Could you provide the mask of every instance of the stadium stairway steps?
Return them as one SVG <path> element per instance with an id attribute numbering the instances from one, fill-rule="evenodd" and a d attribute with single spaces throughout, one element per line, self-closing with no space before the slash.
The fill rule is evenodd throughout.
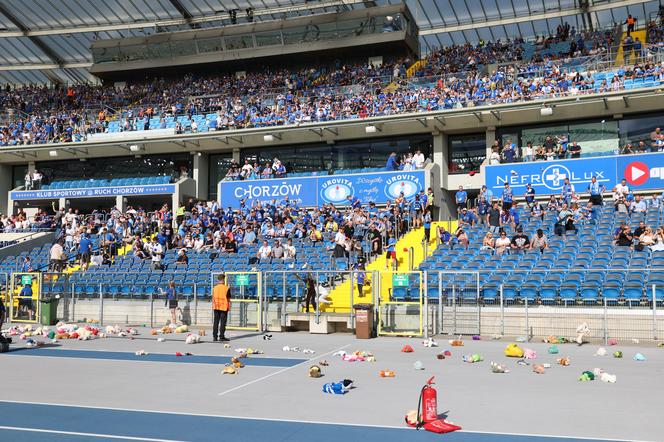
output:
<path id="1" fill-rule="evenodd" d="M 426 59 L 422 59 L 412 64 L 406 71 L 406 78 L 410 78 L 416 74 L 426 63 Z M 387 93 L 393 93 L 397 90 L 399 86 L 395 81 L 386 86 L 384 90 Z"/>
<path id="2" fill-rule="evenodd" d="M 124 245 L 124 246 L 119 249 L 118 248 L 118 252 L 117 256 L 122 256 L 128 254 L 132 249 L 131 245 L 127 244 Z M 70 266 L 64 270 L 64 273 L 71 274 L 81 270 L 81 266 L 77 264 L 78 265 Z"/>
<path id="3" fill-rule="evenodd" d="M 406 78 L 410 78 L 416 74 L 426 63 L 426 59 L 421 59 L 412 64 L 406 71 Z"/>
<path id="4" fill-rule="evenodd" d="M 437 236 L 437 226 L 444 225 L 451 233 L 456 229 L 457 221 L 446 221 L 432 223 L 429 247 L 425 250 L 423 244 L 424 228 L 419 228 L 411 231 L 405 235 L 397 242 L 396 246 L 398 263 L 396 272 L 407 272 L 412 268 L 414 272 L 424 260 L 434 252 L 438 245 Z M 351 279 L 348 278 L 329 292 L 329 297 L 333 302 L 328 305 L 321 304 L 320 312 L 349 313 L 353 303 L 372 303 L 371 293 L 374 282 L 364 285 L 362 298 L 353 283 L 354 291 L 351 304 Z M 374 271 L 379 271 L 381 276 L 381 301 L 388 301 L 390 294 L 389 289 L 392 285 L 392 272 L 384 271 L 392 269 L 387 267 L 385 252 L 366 266 L 367 280 L 371 280 Z M 412 260 L 412 265 L 410 265 L 408 251 L 411 247 L 413 249 Z"/>
<path id="5" fill-rule="evenodd" d="M 624 60 L 624 56 L 623 45 L 622 43 L 627 36 L 627 32 L 623 32 L 621 36 L 620 42 L 616 56 L 614 64 L 615 67 L 619 67 L 624 65 L 636 63 L 636 56 L 634 52 L 635 51 L 631 51 L 629 60 Z M 638 39 L 642 42 L 642 46 L 646 44 L 647 35 L 646 30 L 636 30 L 631 33 L 633 39 L 640 38 Z"/>

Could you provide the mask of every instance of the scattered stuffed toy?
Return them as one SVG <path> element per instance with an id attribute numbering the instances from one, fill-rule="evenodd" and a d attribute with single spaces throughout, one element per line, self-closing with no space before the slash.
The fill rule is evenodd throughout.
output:
<path id="1" fill-rule="evenodd" d="M 559 352 L 558 346 L 554 344 L 548 348 L 548 353 L 551 354 L 558 354 Z"/>
<path id="2" fill-rule="evenodd" d="M 606 349 L 602 347 L 601 347 L 596 351 L 595 356 L 605 356 L 607 353 Z"/>
<path id="3" fill-rule="evenodd" d="M 545 369 L 544 365 L 540 364 L 534 364 L 533 367 L 533 372 L 537 374 L 543 374 L 545 373 Z"/>
<path id="4" fill-rule="evenodd" d="M 609 346 L 613 346 L 618 345 L 618 340 L 614 338 L 609 338 L 611 339 L 608 339 L 607 343 Z"/>
<path id="5" fill-rule="evenodd" d="M 505 356 L 510 357 L 519 358 L 523 358 L 524 356 L 524 351 L 518 345 L 514 344 L 510 344 L 505 348 L 504 352 Z"/>
<path id="6" fill-rule="evenodd" d="M 232 357 L 231 360 L 231 362 L 234 368 L 243 368 L 244 366 L 244 364 L 236 357 Z"/>
<path id="7" fill-rule="evenodd" d="M 195 344 L 200 343 L 201 339 L 200 335 L 196 334 L 188 334 L 185 340 L 185 344 Z"/>
<path id="8" fill-rule="evenodd" d="M 225 366 L 223 370 L 222 369 L 222 374 L 236 374 L 237 372 L 237 371 L 234 367 L 230 366 Z"/>
<path id="9" fill-rule="evenodd" d="M 614 358 L 622 358 L 623 356 L 623 355 L 622 351 L 615 351 L 613 354 Z"/>
<path id="10" fill-rule="evenodd" d="M 427 340 L 422 341 L 423 346 L 430 348 L 434 347 L 438 347 L 438 343 L 432 338 L 428 338 Z"/>
<path id="11" fill-rule="evenodd" d="M 382 370 L 379 372 L 379 376 L 382 377 L 391 377 L 389 378 L 395 377 L 395 372 L 390 370 Z"/>
<path id="12" fill-rule="evenodd" d="M 464 355 L 462 358 L 464 362 L 471 363 L 481 362 L 483 360 L 481 356 L 478 354 L 473 354 L 471 355 Z"/>
<path id="13" fill-rule="evenodd" d="M 584 371 L 579 378 L 579 381 L 593 381 L 595 378 L 595 376 L 593 372 L 589 371 Z"/>
<path id="14" fill-rule="evenodd" d="M 175 333 L 187 333 L 188 331 L 188 326 L 185 324 L 182 325 L 175 328 Z"/>
<path id="15" fill-rule="evenodd" d="M 580 347 L 582 345 L 587 342 L 583 339 L 590 334 L 590 330 L 588 324 L 584 322 L 577 327 L 576 331 L 577 335 L 576 342 Z"/>
<path id="16" fill-rule="evenodd" d="M 413 365 L 414 369 L 417 370 L 424 370 L 424 367 L 422 362 L 418 360 Z"/>
<path id="17" fill-rule="evenodd" d="M 339 382 L 333 383 L 327 383 L 323 385 L 322 390 L 325 393 L 337 395 L 343 395 L 350 391 L 353 387 L 353 381 L 348 379 L 343 379 L 345 380 Z"/>
<path id="18" fill-rule="evenodd" d="M 401 352 L 406 353 L 410 353 L 414 352 L 413 348 L 409 345 L 404 345 L 406 346 L 402 347 Z"/>
<path id="19" fill-rule="evenodd" d="M 537 358 L 537 354 L 535 350 L 529 349 L 525 349 L 524 352 L 524 358 L 532 360 Z"/>
<path id="20" fill-rule="evenodd" d="M 491 362 L 491 369 L 493 373 L 509 373 L 509 370 L 504 366 L 500 364 L 493 362 Z"/>
<path id="21" fill-rule="evenodd" d="M 139 350 L 135 352 L 135 355 L 138 356 L 145 356 L 149 354 L 144 350 Z"/>
<path id="22" fill-rule="evenodd" d="M 634 361 L 645 361 L 646 359 L 646 357 L 642 354 L 641 353 L 637 353 L 633 358 Z"/>
<path id="23" fill-rule="evenodd" d="M 570 364 L 570 358 L 568 357 L 557 358 L 557 363 L 562 366 L 569 366 Z"/>
<path id="24" fill-rule="evenodd" d="M 320 367 L 316 365 L 314 365 L 309 368 L 309 377 L 314 378 L 319 378 L 322 376 L 322 372 Z"/>
<path id="25" fill-rule="evenodd" d="M 464 345 L 463 341 L 459 338 L 459 339 L 450 340 L 448 341 L 451 346 L 455 347 L 462 346 Z"/>
<path id="26" fill-rule="evenodd" d="M 26 348 L 37 348 L 42 346 L 45 344 L 41 341 L 38 341 L 31 338 L 28 338 L 26 342 Z"/>
<path id="27" fill-rule="evenodd" d="M 617 376 L 606 373 L 603 369 L 599 368 L 595 368 L 593 371 L 593 374 L 595 378 L 599 379 L 603 382 L 608 383 L 615 383 L 617 379 Z"/>

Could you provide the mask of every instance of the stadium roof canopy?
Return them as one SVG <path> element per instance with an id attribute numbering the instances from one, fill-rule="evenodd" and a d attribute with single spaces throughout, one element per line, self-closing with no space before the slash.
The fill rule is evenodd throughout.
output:
<path id="1" fill-rule="evenodd" d="M 87 69 L 91 63 L 90 44 L 92 40 L 147 35 L 160 32 L 229 25 L 229 10 L 236 9 L 238 23 L 247 22 L 247 8 L 253 8 L 254 21 L 272 20 L 315 13 L 362 8 L 378 5 L 401 3 L 395 0 L 368 1 L 364 0 L 7 0 L 0 3 L 0 83 L 44 83 L 55 82 L 76 83 L 96 81 Z M 556 26 L 565 21 L 579 29 L 590 27 L 602 28 L 624 21 L 628 13 L 643 21 L 654 17 L 659 7 L 659 1 L 609 0 L 589 0 L 585 9 L 578 6 L 586 2 L 579 0 L 406 0 L 420 27 L 423 51 L 429 51 L 438 46 L 520 36 L 527 38 L 539 34 L 555 33 Z"/>

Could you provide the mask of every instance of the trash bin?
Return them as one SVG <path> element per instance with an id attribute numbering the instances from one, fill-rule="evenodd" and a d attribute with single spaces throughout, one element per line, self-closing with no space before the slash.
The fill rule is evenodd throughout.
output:
<path id="1" fill-rule="evenodd" d="M 57 318 L 58 298 L 49 298 L 40 300 L 41 305 L 40 324 L 48 326 L 57 324 Z"/>
<path id="2" fill-rule="evenodd" d="M 356 339 L 369 339 L 374 337 L 373 332 L 373 304 L 354 304 L 353 306 L 355 313 L 355 323 Z"/>

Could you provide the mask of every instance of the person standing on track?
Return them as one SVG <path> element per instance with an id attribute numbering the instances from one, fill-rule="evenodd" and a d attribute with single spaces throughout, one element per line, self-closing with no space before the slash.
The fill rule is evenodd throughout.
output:
<path id="1" fill-rule="evenodd" d="M 224 274 L 220 274 L 218 277 L 218 283 L 214 286 L 212 296 L 213 318 L 213 341 L 229 341 L 225 334 L 228 313 L 230 310 L 231 305 L 230 298 L 230 288 L 226 283 L 226 278 Z"/>
<path id="2" fill-rule="evenodd" d="M 177 292 L 175 286 L 175 281 L 169 281 L 168 286 L 164 292 L 166 298 L 165 302 L 170 311 L 171 315 L 171 324 L 175 325 L 177 322 L 176 315 L 176 311 L 178 307 L 178 303 Z"/>
<path id="3" fill-rule="evenodd" d="M 316 309 L 316 282 L 314 278 L 311 273 L 307 273 L 306 277 L 303 279 L 300 275 L 296 274 L 294 276 L 305 284 L 306 293 L 306 297 L 304 303 L 305 311 L 309 314 L 309 307 L 310 303 L 315 313 Z"/>

